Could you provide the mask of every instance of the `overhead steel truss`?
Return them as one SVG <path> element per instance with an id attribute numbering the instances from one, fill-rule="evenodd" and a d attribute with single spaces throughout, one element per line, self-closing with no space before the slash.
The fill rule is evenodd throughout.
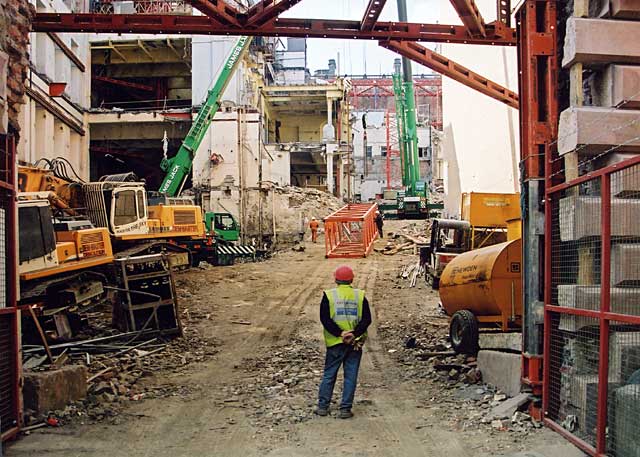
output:
<path id="1" fill-rule="evenodd" d="M 252 6 L 243 10 L 223 0 L 189 0 L 193 6 L 202 12 L 202 16 L 167 14 L 121 14 L 75 13 L 64 14 L 52 13 L 37 13 L 32 26 L 34 32 L 64 32 L 231 35 L 355 39 L 367 39 L 378 40 L 381 45 L 513 107 L 518 108 L 518 95 L 439 54 L 412 42 L 430 42 L 511 46 L 516 44 L 516 30 L 510 27 L 508 11 L 510 0 L 496 0 L 498 21 L 486 24 L 473 0 L 450 0 L 465 25 L 426 24 L 405 22 L 386 22 L 378 20 L 387 0 L 370 0 L 361 20 L 338 20 L 295 18 L 280 18 L 281 14 L 298 4 L 302 0 L 261 0 Z"/>

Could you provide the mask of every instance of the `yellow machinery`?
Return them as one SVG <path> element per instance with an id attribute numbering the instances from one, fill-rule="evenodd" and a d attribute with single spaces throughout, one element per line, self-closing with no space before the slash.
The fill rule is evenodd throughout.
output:
<path id="1" fill-rule="evenodd" d="M 462 219 L 469 222 L 471 226 L 471 250 L 505 241 L 507 237 L 508 220 L 520 219 L 520 194 L 516 193 L 509 194 L 505 193 L 488 193 L 471 192 L 462 194 L 461 203 L 461 213 Z"/>
<path id="2" fill-rule="evenodd" d="M 18 172 L 18 191 L 19 236 L 20 246 L 19 273 L 22 281 L 45 278 L 109 263 L 113 260 L 113 255 L 110 237 L 106 229 L 92 227 L 88 220 L 77 220 L 54 223 L 52 208 L 71 216 L 77 215 L 73 207 L 79 206 L 80 190 L 79 185 L 56 176 L 49 170 L 36 167 L 20 166 Z"/>
<path id="3" fill-rule="evenodd" d="M 460 254 L 448 263 L 441 275 L 439 291 L 442 304 L 446 312 L 450 317 L 450 334 L 453 347 L 457 352 L 474 353 L 478 350 L 478 335 L 479 327 L 498 328 L 503 331 L 520 328 L 522 321 L 522 246 L 521 239 L 517 239 Z"/>

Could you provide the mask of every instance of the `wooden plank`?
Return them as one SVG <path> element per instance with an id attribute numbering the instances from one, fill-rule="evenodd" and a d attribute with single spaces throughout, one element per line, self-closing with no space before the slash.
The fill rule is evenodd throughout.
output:
<path id="1" fill-rule="evenodd" d="M 29 306 L 28 309 L 40 336 L 47 355 L 48 360 L 53 365 L 54 361 L 51 350 L 49 346 L 44 332 L 36 315 L 32 306 Z"/>

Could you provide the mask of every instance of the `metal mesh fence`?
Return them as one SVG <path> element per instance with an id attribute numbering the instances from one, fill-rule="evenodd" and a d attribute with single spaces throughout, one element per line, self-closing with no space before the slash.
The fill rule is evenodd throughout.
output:
<path id="1" fill-rule="evenodd" d="M 640 457 L 640 331 L 640 191 L 640 165 L 632 163 L 603 169 L 590 179 L 579 178 L 574 185 L 564 185 L 550 195 L 548 213 L 551 218 L 551 252 L 548 302 L 545 307 L 548 329 L 545 336 L 547 345 L 546 395 L 545 410 L 548 419 L 592 449 L 593 453 L 605 451 L 609 456 Z"/>

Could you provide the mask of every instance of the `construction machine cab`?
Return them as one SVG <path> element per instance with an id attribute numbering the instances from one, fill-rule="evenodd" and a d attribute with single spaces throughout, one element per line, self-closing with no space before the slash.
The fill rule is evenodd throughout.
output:
<path id="1" fill-rule="evenodd" d="M 147 222 L 148 216 L 146 190 L 143 183 L 135 182 L 107 182 L 88 183 L 84 185 L 85 202 L 88 216 L 95 226 L 108 228 L 111 235 L 137 235 L 146 234 L 150 231 Z"/>
<path id="2" fill-rule="evenodd" d="M 206 212 L 205 215 L 205 223 L 207 230 L 209 233 L 213 232 L 225 241 L 238 241 L 240 229 L 239 225 L 231 213 Z"/>
<path id="3" fill-rule="evenodd" d="M 433 219 L 431 226 L 431 236 L 429 245 L 420 249 L 420 261 L 425 267 L 425 278 L 427 282 L 432 285 L 433 289 L 438 289 L 440 276 L 446 265 L 458 255 L 471 249 L 471 224 L 467 221 L 443 219 Z"/>

